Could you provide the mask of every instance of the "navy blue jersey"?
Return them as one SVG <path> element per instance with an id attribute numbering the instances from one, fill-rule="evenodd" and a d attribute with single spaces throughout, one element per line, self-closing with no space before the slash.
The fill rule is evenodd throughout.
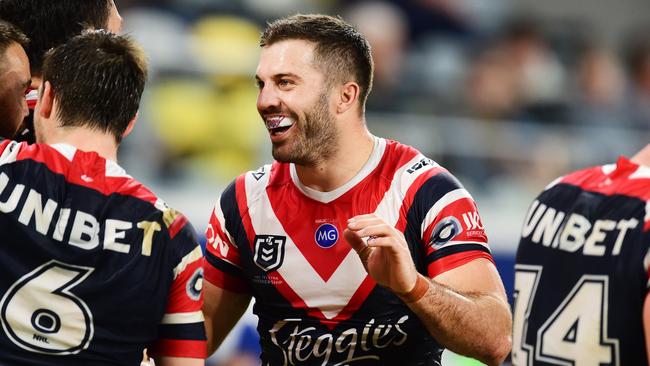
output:
<path id="1" fill-rule="evenodd" d="M 230 291 L 252 294 L 255 298 L 254 312 L 259 316 L 258 330 L 261 336 L 262 360 L 264 365 L 439 365 L 443 348 L 429 333 L 416 315 L 390 291 L 376 284 L 364 269 L 358 256 L 341 235 L 349 218 L 359 214 L 374 213 L 404 233 L 414 262 L 419 272 L 431 278 L 478 258 L 491 259 L 483 227 L 472 197 L 446 170 L 414 149 L 396 142 L 377 138 L 370 160 L 350 182 L 331 192 L 319 192 L 302 185 L 298 179 L 293 165 L 278 162 L 241 176 L 224 192 L 213 213 L 207 232 L 208 240 L 205 267 L 206 281 Z"/>
<path id="2" fill-rule="evenodd" d="M 525 221 L 516 261 L 513 350 L 513 365 L 574 365 L 578 366 L 631 365 L 648 365 L 644 339 L 642 309 L 648 290 L 650 233 L 650 169 L 621 158 L 616 164 L 595 167 L 570 174 L 555 181 L 533 202 Z"/>
<path id="3" fill-rule="evenodd" d="M 105 160 L 96 153 L 80 151 L 69 145 L 30 145 L 7 141 L 0 144 L 0 319 L 0 365 L 138 365 L 146 346 L 160 356 L 205 357 L 205 337 L 202 319 L 200 289 L 202 283 L 201 252 L 193 230 L 183 215 L 170 208 L 142 185 L 129 176 L 114 162 Z"/>

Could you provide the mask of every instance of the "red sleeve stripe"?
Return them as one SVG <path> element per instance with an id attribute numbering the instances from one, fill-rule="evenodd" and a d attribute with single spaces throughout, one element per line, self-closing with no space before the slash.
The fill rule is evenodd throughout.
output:
<path id="1" fill-rule="evenodd" d="M 183 215 L 179 214 L 174 220 L 171 224 L 168 229 L 169 233 L 171 239 L 173 239 L 184 226 L 188 223 L 188 219 Z"/>
<path id="2" fill-rule="evenodd" d="M 250 287 L 247 281 L 239 277 L 230 275 L 218 269 L 206 262 L 204 265 L 204 280 L 218 287 L 232 292 L 244 294 L 249 294 L 251 291 Z"/>
<path id="3" fill-rule="evenodd" d="M 494 261 L 491 255 L 482 251 L 471 251 L 469 252 L 462 252 L 449 255 L 429 264 L 428 269 L 428 275 L 430 278 L 434 278 L 439 275 L 453 269 L 480 258 L 484 258 L 489 260 L 494 263 Z"/>
<path id="4" fill-rule="evenodd" d="M 166 357 L 182 357 L 204 359 L 207 357 L 206 341 L 194 340 L 180 340 L 160 339 L 154 347 L 154 354 Z"/>

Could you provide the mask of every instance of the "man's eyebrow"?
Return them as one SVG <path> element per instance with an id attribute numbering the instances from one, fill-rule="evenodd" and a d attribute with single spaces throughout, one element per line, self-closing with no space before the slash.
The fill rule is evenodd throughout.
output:
<path id="1" fill-rule="evenodd" d="M 297 79 L 302 80 L 302 78 L 296 74 L 289 72 L 285 72 L 287 73 L 279 73 L 272 76 L 274 79 L 278 79 L 286 77 L 289 77 Z"/>
<path id="2" fill-rule="evenodd" d="M 302 80 L 302 78 L 298 75 L 294 73 L 288 72 L 284 72 L 282 73 L 278 73 L 271 76 L 272 79 L 280 79 L 285 77 L 289 77 L 294 78 L 300 80 Z M 255 75 L 255 80 L 260 82 L 262 81 L 259 75 Z"/>

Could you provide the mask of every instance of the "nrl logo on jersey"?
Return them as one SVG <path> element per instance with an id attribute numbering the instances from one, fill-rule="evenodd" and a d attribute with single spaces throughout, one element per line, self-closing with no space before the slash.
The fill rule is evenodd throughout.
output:
<path id="1" fill-rule="evenodd" d="M 255 248 L 254 261 L 256 265 L 266 272 L 270 272 L 275 270 L 281 266 L 283 262 L 285 249 L 286 237 L 277 235 L 256 235 L 255 240 Z"/>

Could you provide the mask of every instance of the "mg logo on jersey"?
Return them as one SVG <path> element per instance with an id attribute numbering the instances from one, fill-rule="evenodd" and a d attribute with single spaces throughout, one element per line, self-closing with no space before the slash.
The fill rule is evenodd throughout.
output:
<path id="1" fill-rule="evenodd" d="M 337 229 L 334 225 L 328 223 L 324 223 L 317 228 L 315 235 L 315 240 L 318 245 L 322 248 L 328 249 L 335 245 L 339 237 L 339 233 Z"/>
<path id="2" fill-rule="evenodd" d="M 255 238 L 255 251 L 254 260 L 255 264 L 263 270 L 267 272 L 275 270 L 281 266 L 283 261 L 286 238 L 285 236 L 273 235 L 257 235 Z"/>

